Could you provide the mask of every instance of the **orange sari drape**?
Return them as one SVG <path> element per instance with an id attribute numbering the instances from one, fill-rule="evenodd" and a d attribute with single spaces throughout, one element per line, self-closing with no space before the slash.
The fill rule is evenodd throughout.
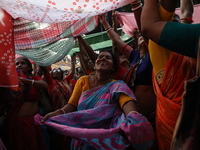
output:
<path id="1" fill-rule="evenodd" d="M 184 91 L 184 82 L 189 79 L 190 79 L 195 76 L 196 70 L 196 59 L 191 58 L 172 52 L 172 53 L 165 69 L 164 76 L 164 77 L 161 84 L 159 85 L 156 80 L 155 76 L 154 75 L 153 81 L 155 92 L 157 96 L 156 120 L 156 129 L 159 146 L 160 150 L 169 150 L 170 148 L 171 143 L 173 134 L 177 119 L 179 115 L 181 109 L 182 101 L 182 95 Z"/>

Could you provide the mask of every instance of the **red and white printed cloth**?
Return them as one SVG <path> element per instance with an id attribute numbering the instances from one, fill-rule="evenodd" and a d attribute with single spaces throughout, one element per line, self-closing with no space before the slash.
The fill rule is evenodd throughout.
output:
<path id="1" fill-rule="evenodd" d="M 103 13 L 113 10 L 126 5 L 133 1 L 134 0 L 0 0 L 0 6 L 4 9 L 15 19 L 19 17 L 32 21 L 37 22 L 53 23 L 69 21 L 78 20 L 88 17 L 94 16 Z"/>
<path id="2" fill-rule="evenodd" d="M 0 48 L 1 46 L 0 53 L 0 72 L 1 70 L 0 77 L 0 87 L 10 88 L 16 90 L 18 89 L 18 82 L 15 65 L 15 52 L 14 45 L 13 24 L 13 20 L 12 18 L 7 12 L 0 8 Z"/>

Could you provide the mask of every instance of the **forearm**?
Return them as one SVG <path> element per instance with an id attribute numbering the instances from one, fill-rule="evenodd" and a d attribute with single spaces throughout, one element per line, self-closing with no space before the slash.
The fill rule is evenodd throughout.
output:
<path id="1" fill-rule="evenodd" d="M 128 101 L 128 102 L 124 104 L 123 108 L 122 108 L 124 113 L 126 114 L 124 115 L 127 115 L 132 112 L 134 113 L 138 113 L 137 110 L 136 102 L 132 100 L 133 101 Z"/>
<path id="2" fill-rule="evenodd" d="M 70 75 L 73 76 L 74 76 L 75 72 L 76 59 L 76 55 L 74 53 L 71 57 L 71 66 Z"/>
<path id="3" fill-rule="evenodd" d="M 20 78 L 19 76 L 19 80 L 21 80 L 24 84 L 28 84 L 28 85 L 36 87 L 36 88 L 44 90 L 48 88 L 48 85 L 45 81 L 41 80 L 36 80 L 32 79 Z"/>
<path id="4" fill-rule="evenodd" d="M 94 51 L 90 45 L 80 36 L 78 38 L 79 43 L 82 43 L 82 46 L 84 46 L 84 48 L 87 54 L 93 63 L 94 63 L 96 59 L 96 55 Z"/>
<path id="5" fill-rule="evenodd" d="M 131 3 L 132 10 L 134 14 L 137 25 L 139 30 L 141 31 L 141 19 L 140 21 L 142 10 L 142 4 L 140 0 L 139 1 L 135 1 Z"/>
<path id="6" fill-rule="evenodd" d="M 141 16 L 141 27 L 142 33 L 143 35 L 157 43 L 158 43 L 161 34 L 164 27 L 165 27 L 166 23 L 165 21 L 161 21 L 160 16 L 158 9 L 158 2 L 157 0 L 153 0 L 149 1 L 150 0 L 145 0 L 144 5 Z"/>
<path id="7" fill-rule="evenodd" d="M 67 113 L 76 111 L 78 109 L 76 107 L 70 104 L 66 104 L 63 108 L 61 108 L 62 113 Z"/>
<path id="8" fill-rule="evenodd" d="M 191 0 L 182 0 L 180 1 L 181 15 L 181 22 L 184 23 L 192 23 L 192 17 L 194 10 L 193 5 L 193 1 Z"/>

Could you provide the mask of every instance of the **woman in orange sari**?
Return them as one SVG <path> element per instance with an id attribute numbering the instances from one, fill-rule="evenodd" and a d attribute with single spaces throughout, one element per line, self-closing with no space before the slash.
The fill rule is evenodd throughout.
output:
<path id="1" fill-rule="evenodd" d="M 153 79 L 154 89 L 157 97 L 156 114 L 156 130 L 159 148 L 162 150 L 169 150 L 170 148 L 175 127 L 181 109 L 182 103 L 182 95 L 184 91 L 184 82 L 189 79 L 195 76 L 196 63 L 196 59 L 185 56 L 178 54 L 158 45 L 152 41 L 152 37 L 148 36 L 151 40 L 149 42 L 149 50 L 151 58 L 151 61 L 153 65 L 153 70 L 154 74 Z M 158 2 L 153 0 L 150 2 L 146 1 L 144 6 L 142 18 L 143 28 L 145 25 L 143 24 L 147 23 L 149 25 L 144 19 L 144 15 L 149 17 L 149 15 L 154 16 L 149 12 L 147 7 L 151 5 L 151 8 L 157 8 L 160 16 L 161 20 L 169 22 L 173 20 L 176 1 L 165 1 L 163 0 L 158 10 L 158 3 Z M 185 19 L 190 14 L 183 13 Z M 186 6 L 183 2 L 181 6 Z M 179 22 L 175 24 L 180 24 Z M 189 6 L 189 3 L 186 5 Z M 183 1 L 186 2 L 186 0 Z M 191 2 L 190 5 L 191 7 Z"/>

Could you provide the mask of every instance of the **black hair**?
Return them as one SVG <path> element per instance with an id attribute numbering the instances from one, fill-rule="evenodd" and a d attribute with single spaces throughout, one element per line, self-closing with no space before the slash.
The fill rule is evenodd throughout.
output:
<path id="1" fill-rule="evenodd" d="M 29 59 L 25 57 L 19 57 L 15 59 L 17 60 L 24 59 L 22 60 L 26 61 L 27 64 L 30 69 L 28 72 L 28 73 L 32 75 L 32 71 L 33 71 L 32 65 Z"/>

